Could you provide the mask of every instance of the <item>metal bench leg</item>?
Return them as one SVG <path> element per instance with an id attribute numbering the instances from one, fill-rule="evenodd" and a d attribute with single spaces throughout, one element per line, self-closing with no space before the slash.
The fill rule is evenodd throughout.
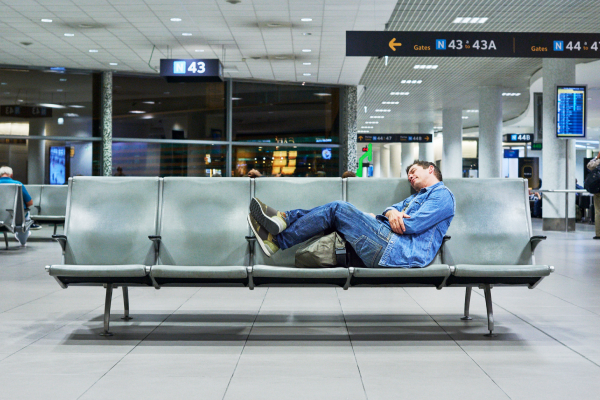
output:
<path id="1" fill-rule="evenodd" d="M 484 335 L 490 337 L 497 336 L 493 334 L 494 326 L 493 311 L 491 293 L 491 285 L 489 284 L 485 284 L 484 287 L 484 291 L 486 303 L 487 312 L 488 320 L 488 326 L 489 334 Z"/>
<path id="2" fill-rule="evenodd" d="M 124 317 L 120 318 L 126 321 L 133 319 L 133 318 L 129 316 L 129 306 L 128 287 L 126 286 L 122 286 L 123 293 L 124 309 Z"/>
<path id="3" fill-rule="evenodd" d="M 464 317 L 461 318 L 461 320 L 466 320 L 464 321 L 473 320 L 470 316 L 470 302 L 472 290 L 472 287 L 468 286 L 469 287 L 466 287 L 465 299 L 464 312 Z"/>
<path id="4" fill-rule="evenodd" d="M 58 224 L 54 224 L 54 233 L 52 234 L 56 235 L 57 228 Z"/>
<path id="5" fill-rule="evenodd" d="M 4 233 L 4 237 L 6 248 L 7 250 L 9 247 L 7 233 L 8 232 L 2 232 Z"/>
<path id="6" fill-rule="evenodd" d="M 107 284 L 106 287 L 105 309 L 104 314 L 104 331 L 99 336 L 112 336 L 113 334 L 109 331 L 110 313 L 112 297 L 113 288 L 113 284 Z"/>

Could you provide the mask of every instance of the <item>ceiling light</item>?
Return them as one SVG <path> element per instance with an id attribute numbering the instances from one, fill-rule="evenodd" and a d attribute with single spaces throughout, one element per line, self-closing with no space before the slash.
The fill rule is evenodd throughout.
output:
<path id="1" fill-rule="evenodd" d="M 455 23 L 461 23 L 463 18 L 461 17 L 457 17 L 459 18 L 454 18 L 456 19 L 452 22 Z"/>
<path id="2" fill-rule="evenodd" d="M 58 80 L 62 82 L 64 82 L 68 80 L 66 78 L 62 78 Z"/>
<path id="3" fill-rule="evenodd" d="M 379 122 L 377 121 L 366 121 L 365 124 L 379 124 Z"/>
<path id="4" fill-rule="evenodd" d="M 65 33 L 64 36 L 68 37 L 72 37 L 76 35 L 72 33 Z"/>
<path id="5" fill-rule="evenodd" d="M 478 22 L 478 23 L 482 24 L 480 23 L 485 23 L 489 18 L 480 18 Z"/>
<path id="6" fill-rule="evenodd" d="M 142 114 L 146 113 L 146 111 L 138 110 L 130 110 L 129 113 L 134 114 Z"/>
<path id="7" fill-rule="evenodd" d="M 302 49 L 302 52 L 310 52 L 313 50 L 309 49 Z"/>
<path id="8" fill-rule="evenodd" d="M 25 101 L 21 99 L 17 99 L 17 102 L 23 102 Z"/>
<path id="9" fill-rule="evenodd" d="M 301 21 L 304 22 L 311 22 L 312 20 L 312 18 L 302 18 Z"/>
<path id="10" fill-rule="evenodd" d="M 76 108 L 81 109 L 86 107 L 82 105 L 81 105 L 69 105 L 70 108 Z"/>
<path id="11" fill-rule="evenodd" d="M 361 129 L 372 129 L 375 127 L 371 126 L 361 126 Z"/>
<path id="12" fill-rule="evenodd" d="M 192 36 L 192 33 L 182 33 L 182 36 Z"/>
<path id="13" fill-rule="evenodd" d="M 310 36 L 313 34 L 309 32 L 304 32 L 303 35 L 306 36 Z"/>
<path id="14" fill-rule="evenodd" d="M 141 103 L 146 104 L 154 105 L 156 103 L 153 101 L 145 101 Z"/>
<path id="15" fill-rule="evenodd" d="M 237 101 L 242 100 L 242 98 L 236 97 L 232 97 L 232 101 Z"/>
<path id="16" fill-rule="evenodd" d="M 303 76 L 310 76 L 313 74 L 309 73 L 303 73 Z"/>
<path id="17" fill-rule="evenodd" d="M 391 110 L 389 109 L 376 109 L 375 112 L 391 112 Z"/>
<path id="18" fill-rule="evenodd" d="M 51 19 L 41 19 L 41 22 L 47 23 L 51 23 L 54 21 Z"/>
<path id="19" fill-rule="evenodd" d="M 39 106 L 50 108 L 62 109 L 66 108 L 65 106 L 57 104 L 47 103 L 39 103 Z"/>
<path id="20" fill-rule="evenodd" d="M 61 92 L 64 90 L 62 89 L 57 89 L 57 92 Z"/>
<path id="21" fill-rule="evenodd" d="M 386 117 L 382 116 L 370 116 L 370 118 L 375 119 L 382 119 Z"/>
<path id="22" fill-rule="evenodd" d="M 397 101 L 383 101 L 382 104 L 396 105 L 400 103 Z"/>
<path id="23" fill-rule="evenodd" d="M 467 119 L 470 117 L 466 116 L 462 116 L 462 119 Z"/>
<path id="24" fill-rule="evenodd" d="M 519 96 L 522 94 L 520 93 L 502 93 L 502 96 Z"/>
<path id="25" fill-rule="evenodd" d="M 75 113 L 65 113 L 64 116 L 67 117 L 79 117 L 79 115 Z"/>
<path id="26" fill-rule="evenodd" d="M 480 111 L 475 109 L 471 109 L 469 110 L 465 110 L 465 112 L 470 113 L 476 113 Z"/>
<path id="27" fill-rule="evenodd" d="M 312 65 L 312 63 L 310 62 L 304 62 L 303 65 Z"/>
<path id="28" fill-rule="evenodd" d="M 89 52 L 92 53 L 98 53 L 98 50 L 94 49 L 90 49 Z"/>
<path id="29" fill-rule="evenodd" d="M 206 50 L 202 49 L 196 49 L 195 52 L 203 52 Z"/>
<path id="30" fill-rule="evenodd" d="M 64 123 L 64 119 L 62 118 L 58 118 L 57 121 L 58 125 L 63 125 Z"/>
<path id="31" fill-rule="evenodd" d="M 111 62 L 111 63 L 108 64 L 112 66 L 116 66 L 119 64 L 115 62 Z"/>
<path id="32" fill-rule="evenodd" d="M 416 65 L 415 64 L 414 69 L 437 69 L 438 67 L 438 65 Z"/>
<path id="33" fill-rule="evenodd" d="M 480 17 L 457 17 L 451 22 L 456 23 L 471 23 L 469 24 L 479 23 L 481 24 L 486 22 L 489 18 L 485 17 L 484 18 Z"/>
<path id="34" fill-rule="evenodd" d="M 370 131 L 358 130 L 357 133 L 370 133 Z"/>
<path id="35" fill-rule="evenodd" d="M 401 80 L 400 84 L 421 84 L 422 82 L 422 80 Z"/>
<path id="36" fill-rule="evenodd" d="M 390 95 L 409 95 L 409 92 L 391 92 Z"/>
<path id="37" fill-rule="evenodd" d="M 171 18 L 170 21 L 175 22 L 180 22 L 183 20 L 180 18 Z"/>
<path id="38" fill-rule="evenodd" d="M 315 96 L 322 97 L 328 97 L 332 95 L 329 93 L 314 93 Z"/>

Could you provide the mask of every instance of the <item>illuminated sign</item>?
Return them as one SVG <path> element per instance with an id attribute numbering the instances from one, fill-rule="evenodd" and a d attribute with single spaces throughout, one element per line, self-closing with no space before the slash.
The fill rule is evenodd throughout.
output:
<path id="1" fill-rule="evenodd" d="M 507 134 L 503 135 L 503 142 L 512 142 L 523 143 L 532 142 L 533 138 L 533 134 Z"/>
<path id="2" fill-rule="evenodd" d="M 6 106 L 0 106 L 0 116 L 6 117 L 29 118 L 41 118 L 52 117 L 52 108 L 40 107 L 23 106 L 13 105 L 8 105 Z"/>
<path id="3" fill-rule="evenodd" d="M 556 136 L 560 138 L 584 138 L 586 135 L 586 91 L 587 87 L 584 85 L 575 85 L 571 86 L 557 86 L 556 117 Z"/>
<path id="4" fill-rule="evenodd" d="M 164 77 L 169 82 L 221 82 L 223 79 L 223 69 L 219 59 L 160 59 L 160 76 Z"/>
<path id="5" fill-rule="evenodd" d="M 542 143 L 532 143 L 531 148 L 531 150 L 542 150 L 542 147 L 543 149 Z"/>
<path id="6" fill-rule="evenodd" d="M 331 148 L 326 148 L 322 150 L 322 158 L 325 160 L 330 160 L 332 157 L 332 152 Z"/>
<path id="7" fill-rule="evenodd" d="M 412 31 L 408 32 L 396 31 L 346 31 L 346 56 L 361 56 L 376 57 L 385 56 L 408 57 L 516 57 L 539 58 L 600 58 L 600 34 L 596 33 L 521 33 L 499 32 L 432 32 Z"/>
<path id="8" fill-rule="evenodd" d="M 370 135 L 358 134 L 357 138 L 358 142 L 371 142 L 378 143 L 376 142 L 387 143 L 397 143 L 408 142 L 425 143 L 432 142 L 432 134 L 378 134 Z"/>

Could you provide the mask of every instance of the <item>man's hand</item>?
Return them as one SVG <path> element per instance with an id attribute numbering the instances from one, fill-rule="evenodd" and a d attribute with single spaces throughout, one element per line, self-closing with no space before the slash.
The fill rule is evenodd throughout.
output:
<path id="1" fill-rule="evenodd" d="M 394 209 L 387 211 L 386 216 L 389 220 L 392 231 L 398 234 L 402 234 L 406 231 L 405 225 L 403 219 L 405 218 L 409 218 L 411 217 L 403 212 L 400 212 Z"/>
<path id="2" fill-rule="evenodd" d="M 376 215 L 372 213 L 366 213 L 369 215 L 374 218 L 376 218 Z"/>

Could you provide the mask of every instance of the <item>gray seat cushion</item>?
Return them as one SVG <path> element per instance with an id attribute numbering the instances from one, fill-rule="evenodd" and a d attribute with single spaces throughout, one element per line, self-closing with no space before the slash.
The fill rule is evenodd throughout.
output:
<path id="1" fill-rule="evenodd" d="M 240 266 L 186 266 L 164 265 L 155 265 L 151 267 L 150 276 L 154 278 L 173 278 L 196 279 L 242 279 L 247 278 L 247 272 L 246 267 Z"/>
<path id="2" fill-rule="evenodd" d="M 51 276 L 64 277 L 78 277 L 101 278 L 112 278 L 135 277 L 143 277 L 147 275 L 146 270 L 144 265 L 134 264 L 129 265 L 51 265 L 48 270 L 48 271 Z"/>
<path id="3" fill-rule="evenodd" d="M 355 268 L 353 275 L 358 278 L 384 278 L 388 277 L 391 278 L 400 277 L 404 278 L 417 277 L 421 278 L 424 277 L 446 277 L 450 275 L 450 269 L 448 265 L 442 264 L 433 264 L 423 268 Z"/>
<path id="4" fill-rule="evenodd" d="M 459 277 L 543 277 L 548 276 L 551 272 L 550 267 L 546 265 L 476 265 L 458 264 L 453 275 Z"/>
<path id="5" fill-rule="evenodd" d="M 258 265 L 254 265 L 252 273 L 253 277 L 284 278 L 305 278 L 310 279 L 339 278 L 349 278 L 349 270 L 346 268 L 300 268 L 280 266 Z"/>

